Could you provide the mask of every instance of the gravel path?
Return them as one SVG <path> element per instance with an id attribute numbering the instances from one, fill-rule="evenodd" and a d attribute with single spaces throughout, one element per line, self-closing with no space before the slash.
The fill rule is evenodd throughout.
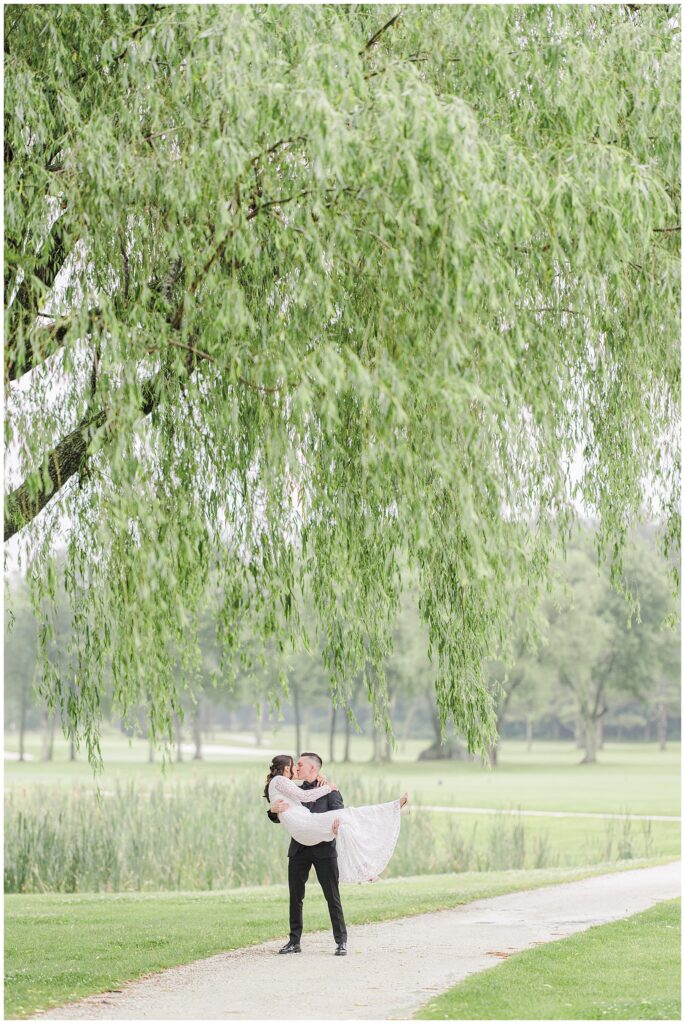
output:
<path id="1" fill-rule="evenodd" d="M 186 966 L 170 969 L 126 986 L 121 992 L 102 994 L 38 1016 L 47 1019 L 117 1019 L 256 1020 L 407 1019 L 434 996 L 474 973 L 487 969 L 513 953 L 640 912 L 660 901 L 680 896 L 680 862 L 626 871 L 472 902 L 458 908 L 370 925 L 350 927 L 347 958 L 332 957 L 334 946 L 330 933 L 304 933 L 302 955 L 276 956 L 283 939 L 201 960 Z"/>

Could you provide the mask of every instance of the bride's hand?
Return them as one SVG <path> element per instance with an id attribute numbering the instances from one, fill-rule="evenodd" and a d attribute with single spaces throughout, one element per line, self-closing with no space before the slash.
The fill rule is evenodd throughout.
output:
<path id="1" fill-rule="evenodd" d="M 328 785 L 332 791 L 337 791 L 338 787 L 324 776 L 323 774 L 319 773 L 316 778 L 317 786 L 321 786 Z"/>

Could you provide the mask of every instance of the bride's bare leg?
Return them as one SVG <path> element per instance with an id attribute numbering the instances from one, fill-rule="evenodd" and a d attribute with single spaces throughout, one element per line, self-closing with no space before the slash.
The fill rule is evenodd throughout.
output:
<path id="1" fill-rule="evenodd" d="M 332 824 L 332 828 L 333 834 L 337 836 L 340 824 L 340 820 L 339 818 L 335 818 Z"/>
<path id="2" fill-rule="evenodd" d="M 408 795 L 409 794 L 405 792 L 401 797 L 400 800 L 400 808 L 404 807 L 408 802 L 409 800 Z"/>

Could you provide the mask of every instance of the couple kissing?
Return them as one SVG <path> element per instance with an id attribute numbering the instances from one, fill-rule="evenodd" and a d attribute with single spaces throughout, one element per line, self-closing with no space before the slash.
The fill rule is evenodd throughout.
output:
<path id="1" fill-rule="evenodd" d="M 312 865 L 327 902 L 336 946 L 335 955 L 347 955 L 347 934 L 339 890 L 339 882 L 373 882 L 387 865 L 394 851 L 399 833 L 401 812 L 408 803 L 408 794 L 387 803 L 345 808 L 339 789 L 322 775 L 322 759 L 314 752 L 304 752 L 296 761 L 289 755 L 275 755 L 270 765 L 263 795 L 271 805 L 267 813 L 271 821 L 281 824 L 292 837 L 288 852 L 288 879 L 290 898 L 290 934 L 288 942 L 279 952 L 285 954 L 301 952 L 300 942 L 303 928 L 302 910 L 306 884 Z"/>

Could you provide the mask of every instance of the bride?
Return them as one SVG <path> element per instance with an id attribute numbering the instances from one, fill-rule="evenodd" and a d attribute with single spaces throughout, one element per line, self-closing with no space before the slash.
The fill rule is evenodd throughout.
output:
<path id="1" fill-rule="evenodd" d="M 301 789 L 293 780 L 293 758 L 288 755 L 277 755 L 272 760 L 264 791 L 265 798 L 272 804 L 280 799 L 289 805 L 277 817 L 293 839 L 303 845 L 312 846 L 324 841 L 336 840 L 340 882 L 362 882 L 375 880 L 388 863 L 394 851 L 400 828 L 400 812 L 408 803 L 407 793 L 400 798 L 387 803 L 345 808 L 312 814 L 303 804 L 313 802 L 338 788 L 330 782 L 312 789 Z"/>

